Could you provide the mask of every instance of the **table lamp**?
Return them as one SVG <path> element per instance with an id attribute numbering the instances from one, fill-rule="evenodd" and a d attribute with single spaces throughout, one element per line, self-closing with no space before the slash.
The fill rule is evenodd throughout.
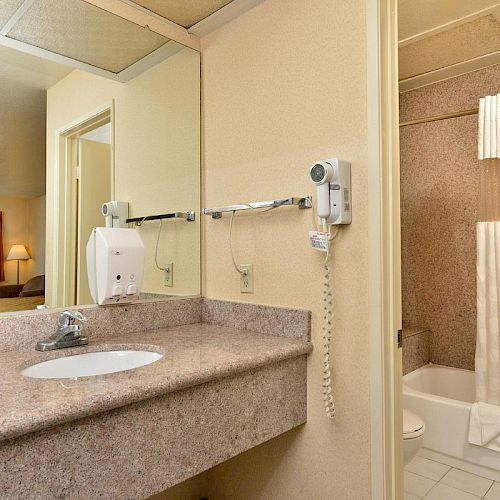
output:
<path id="1" fill-rule="evenodd" d="M 25 246 L 22 244 L 14 244 L 11 248 L 7 257 L 6 260 L 17 260 L 17 284 L 19 284 L 19 260 L 27 260 L 31 258 L 27 251 Z"/>

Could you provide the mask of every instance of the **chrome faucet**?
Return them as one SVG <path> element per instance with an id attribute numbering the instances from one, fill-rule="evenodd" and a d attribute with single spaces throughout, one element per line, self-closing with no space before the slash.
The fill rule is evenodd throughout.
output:
<path id="1" fill-rule="evenodd" d="M 83 326 L 81 323 L 88 321 L 84 315 L 77 311 L 64 311 L 59 318 L 56 332 L 45 341 L 41 341 L 36 344 L 35 349 L 39 351 L 46 351 L 64 348 L 84 345 L 88 344 L 88 340 L 83 334 Z"/>

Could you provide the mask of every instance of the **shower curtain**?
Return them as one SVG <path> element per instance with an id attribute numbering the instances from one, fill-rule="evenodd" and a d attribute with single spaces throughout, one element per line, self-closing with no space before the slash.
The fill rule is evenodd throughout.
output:
<path id="1" fill-rule="evenodd" d="M 500 267 L 500 159 L 500 95 L 481 98 L 479 108 L 478 155 L 480 162 L 480 190 L 479 217 L 476 230 L 477 236 L 477 336 L 475 361 L 476 401 L 471 408 L 469 423 L 469 443 L 484 447 L 500 453 Z"/>
<path id="2" fill-rule="evenodd" d="M 475 363 L 476 377 L 476 401 L 500 406 L 500 159 L 500 95 L 488 96 L 480 100 L 479 111 L 478 155 L 480 162 L 480 192 L 479 221 L 477 225 L 477 338 Z"/>
<path id="3" fill-rule="evenodd" d="M 500 276 L 500 222 L 489 221 L 477 223 L 477 336 L 475 366 L 476 370 L 476 399 L 481 402 L 500 405 L 500 355 L 499 304 Z"/>

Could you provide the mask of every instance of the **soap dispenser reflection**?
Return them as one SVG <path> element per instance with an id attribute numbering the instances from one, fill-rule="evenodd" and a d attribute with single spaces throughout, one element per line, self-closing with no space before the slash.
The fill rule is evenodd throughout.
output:
<path id="1" fill-rule="evenodd" d="M 139 234 L 136 229 L 114 228 L 105 228 L 99 227 L 93 229 L 87 245 L 87 267 L 90 292 L 96 304 L 102 305 L 130 303 L 138 299 L 141 290 L 144 268 L 144 245 Z"/>

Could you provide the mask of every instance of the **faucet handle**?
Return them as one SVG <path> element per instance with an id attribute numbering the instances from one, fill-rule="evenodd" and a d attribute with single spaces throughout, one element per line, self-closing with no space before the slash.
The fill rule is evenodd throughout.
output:
<path id="1" fill-rule="evenodd" d="M 75 323 L 75 321 L 86 322 L 87 318 L 83 314 L 78 311 L 74 310 L 75 311 L 71 311 L 65 310 L 67 311 L 62 312 L 59 318 L 59 325 L 62 327 L 68 326 Z"/>

